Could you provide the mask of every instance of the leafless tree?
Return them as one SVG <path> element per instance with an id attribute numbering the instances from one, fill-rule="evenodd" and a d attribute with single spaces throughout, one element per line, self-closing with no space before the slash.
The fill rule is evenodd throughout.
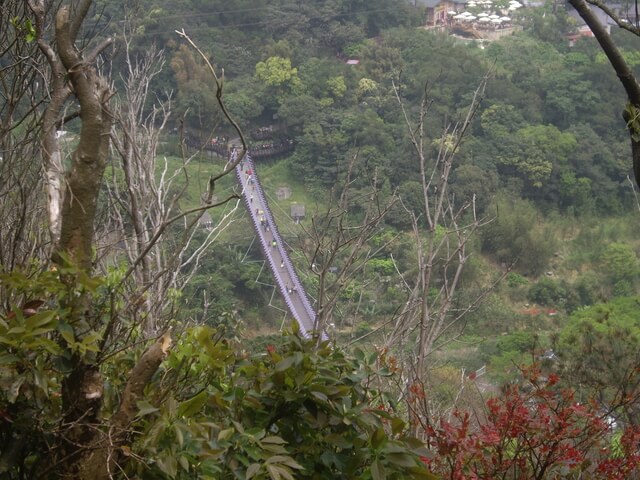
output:
<path id="1" fill-rule="evenodd" d="M 18 266 L 27 266 L 29 259 L 46 258 L 50 244 L 48 236 L 41 228 L 43 200 L 39 193 L 42 189 L 42 178 L 40 174 L 40 165 L 32 160 L 37 153 L 37 146 L 41 124 L 41 113 L 46 94 L 46 80 L 36 44 L 20 40 L 26 35 L 32 35 L 34 26 L 31 22 L 30 11 L 22 0 L 9 0 L 0 5 L 0 60 L 0 214 L 3 220 L 3 227 L 0 231 L 0 272 L 10 272 Z M 2 294 L 1 298 L 6 301 L 9 296 Z"/>
<path id="2" fill-rule="evenodd" d="M 7 183 L 0 186 L 0 211 L 6 211 L 19 221 L 10 232 L 9 250 L 0 249 L 4 270 L 35 259 L 53 259 L 41 265 L 59 271 L 61 280 L 73 294 L 60 299 L 65 324 L 72 330 L 53 338 L 70 360 L 69 372 L 61 376 L 61 420 L 56 432 L 52 432 L 51 455 L 40 460 L 40 477 L 109 479 L 121 458 L 121 446 L 131 441 L 130 426 L 138 411 L 138 400 L 171 346 L 170 333 L 157 331 L 164 304 L 151 306 L 175 282 L 174 271 L 196 263 L 202 247 L 185 256 L 186 246 L 196 227 L 199 214 L 209 208 L 237 199 L 234 193 L 215 204 L 213 194 L 217 180 L 231 172 L 242 159 L 244 151 L 208 181 L 201 205 L 187 210 L 178 210 L 169 194 L 161 191 L 168 185 L 155 183 L 155 159 L 159 132 L 169 112 L 161 107 L 146 117 L 143 107 L 149 80 L 158 67 L 158 56 L 153 54 L 141 63 L 129 62 L 128 108 L 113 109 L 114 87 L 96 66 L 100 53 L 112 43 L 111 38 L 79 40 L 79 32 L 92 4 L 91 0 L 80 0 L 64 4 L 42 0 L 11 0 L 0 5 L 5 25 L 15 24 L 13 30 L 0 33 L 3 72 L 1 85 L 6 102 L 0 103 L 0 146 L 2 150 L 0 173 Z M 128 268 L 119 281 L 123 284 L 133 277 L 132 296 L 125 300 L 130 307 L 150 291 L 157 296 L 146 303 L 144 321 L 151 326 L 140 335 L 134 322 L 124 323 L 125 312 L 114 301 L 105 316 L 103 306 L 94 304 L 96 297 L 90 289 L 80 287 L 95 273 L 97 259 L 95 247 L 105 245 L 96 240 L 96 220 L 113 138 L 125 169 L 124 190 L 112 189 L 112 196 L 128 206 L 112 216 L 124 224 L 132 220 L 134 244 Z M 133 342 L 152 343 L 136 361 L 120 394 L 120 403 L 111 418 L 102 419 L 104 381 L 101 366 L 106 354 L 110 354 L 123 323 L 129 328 L 117 348 L 131 348 Z M 80 120 L 80 133 L 68 159 L 63 162 L 64 153 L 57 131 L 74 117 Z M 184 227 L 180 247 L 173 251 L 154 250 L 169 226 L 182 222 Z M 21 448 L 0 448 L 0 473 L 10 470 Z M 68 345 L 96 338 L 97 351 L 89 355 L 82 354 Z M 198 50 L 213 75 L 222 112 L 231 120 L 222 102 L 222 81 L 204 55 Z M 139 212 L 148 207 L 152 212 L 149 223 L 133 211 L 134 203 Z M 46 201 L 31 191 L 44 183 L 46 187 Z M 40 152 L 43 163 L 36 169 L 29 160 Z M 127 136 L 117 134 L 118 127 L 127 127 Z M 34 215 L 41 207 L 47 209 L 48 215 Z M 41 233 L 48 223 L 50 241 Z M 143 189 L 140 196 L 134 190 L 139 184 Z M 180 35 L 195 47 L 186 34 Z M 5 157 L 13 162 L 6 168 Z M 153 255 L 160 252 L 162 261 Z"/>
<path id="3" fill-rule="evenodd" d="M 384 333 L 384 352 L 391 352 L 399 361 L 405 384 L 400 386 L 407 396 L 407 388 L 416 384 L 424 386 L 426 382 L 430 355 L 461 333 L 464 326 L 464 317 L 478 306 L 490 289 L 482 291 L 469 303 L 462 305 L 457 301 L 462 275 L 470 255 L 469 240 L 487 220 L 476 215 L 474 200 L 458 205 L 449 188 L 449 181 L 458 149 L 471 124 L 482 98 L 486 81 L 486 77 L 476 90 L 465 117 L 461 121 L 446 128 L 437 145 L 437 153 L 432 156 L 427 152 L 431 137 L 424 127 L 431 103 L 426 87 L 416 119 L 412 119 L 397 86 L 393 87 L 403 112 L 409 138 L 418 163 L 422 194 L 421 211 L 406 210 L 411 219 L 415 258 L 416 274 L 410 276 L 398 271 L 408 295 L 406 301 L 398 311 L 390 328 Z"/>
<path id="4" fill-rule="evenodd" d="M 305 255 L 305 261 L 317 279 L 316 304 L 316 331 L 326 331 L 327 327 L 335 323 L 334 317 L 341 293 L 364 271 L 367 261 L 386 248 L 386 244 L 375 248 L 369 247 L 369 242 L 383 227 L 384 218 L 395 204 L 398 199 L 393 195 L 385 200 L 377 186 L 376 171 L 372 176 L 369 186 L 363 191 L 355 192 L 352 186 L 354 169 L 358 161 L 357 153 L 350 159 L 342 186 L 337 193 L 332 191 L 328 209 L 312 217 L 311 228 L 302 230 L 306 242 L 311 244 L 311 249 L 301 249 Z M 361 205 L 362 211 L 354 215 L 354 205 Z"/>
<path id="5" fill-rule="evenodd" d="M 238 202 L 234 203 L 215 227 L 207 229 L 205 238 L 196 246 L 192 241 L 199 226 L 198 221 L 207 210 L 200 209 L 181 223 L 182 231 L 179 235 L 160 235 L 173 219 L 182 215 L 188 186 L 193 180 L 188 169 L 196 154 L 188 156 L 183 152 L 182 165 L 175 171 L 170 171 L 166 160 L 162 161 L 158 152 L 160 138 L 171 116 L 171 95 L 164 102 L 158 99 L 149 112 L 148 106 L 151 82 L 164 66 L 164 53 L 153 46 L 140 56 L 132 57 L 130 33 L 125 30 L 123 37 L 126 73 L 122 78 L 123 93 L 115 99 L 114 114 L 117 122 L 111 132 L 112 143 L 121 163 L 106 180 L 109 202 L 109 221 L 105 222 L 103 248 L 101 254 L 108 257 L 114 243 L 121 242 L 129 264 L 132 268 L 131 281 L 127 282 L 123 297 L 129 306 L 133 320 L 143 325 L 147 335 L 151 336 L 167 328 L 165 316 L 170 318 L 172 297 L 168 292 L 172 289 L 179 292 L 197 270 L 202 255 L 228 224 Z M 210 206 L 213 199 L 209 191 L 202 197 L 203 205 Z"/>

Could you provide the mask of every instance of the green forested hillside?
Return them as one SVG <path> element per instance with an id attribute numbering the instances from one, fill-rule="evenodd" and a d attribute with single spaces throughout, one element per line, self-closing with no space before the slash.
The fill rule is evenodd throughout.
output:
<path id="1" fill-rule="evenodd" d="M 634 209 L 633 191 L 627 177 L 630 171 L 627 134 L 618 114 L 625 97 L 596 43 L 587 37 L 571 48 L 563 35 L 574 27 L 562 12 L 546 16 L 544 8 L 522 10 L 518 20 L 524 31 L 482 45 L 464 42 L 442 33 L 418 28 L 424 11 L 401 2 L 312 4 L 223 2 L 206 4 L 149 2 L 140 5 L 139 15 L 132 15 L 135 48 L 142 50 L 154 42 L 164 48 L 168 63 L 153 85 L 158 96 L 172 90 L 177 113 L 188 111 L 187 129 L 203 139 L 220 120 L 214 90 L 204 67 L 172 31 L 184 28 L 225 74 L 225 102 L 247 134 L 260 127 L 274 125 L 274 138 L 291 138 L 296 150 L 284 159 L 266 160 L 259 166 L 267 186 L 290 185 L 296 200 L 309 206 L 327 202 L 326 190 L 340 183 L 350 159 L 358 156 L 355 190 L 367 187 L 370 173 L 377 173 L 378 188 L 387 196 L 396 191 L 409 209 L 416 207 L 418 162 L 409 142 L 394 85 L 410 113 L 417 112 L 426 86 L 430 107 L 424 124 L 428 156 L 435 157 L 444 126 L 459 121 L 480 79 L 489 76 L 484 96 L 454 163 L 449 186 L 459 205 L 475 197 L 476 214 L 493 220 L 475 236 L 476 271 L 511 266 L 535 286 L 537 276 L 552 269 L 569 297 L 575 298 L 585 275 L 597 266 L 607 242 L 617 240 L 614 234 L 592 232 Z M 591 288 L 599 291 L 554 306 L 571 308 L 613 295 L 610 282 L 601 277 Z M 385 221 L 389 232 L 404 232 L 410 225 L 407 215 L 391 215 Z M 633 65 L 634 42 L 621 35 L 620 39 Z M 237 299 L 247 307 L 254 293 L 246 292 Z M 600 245 L 585 244 L 583 238 L 599 235 Z M 349 58 L 360 60 L 356 66 L 344 63 Z M 303 233 L 292 227 L 292 239 Z M 357 216 L 360 205 L 354 204 L 351 212 Z M 230 289 L 231 299 L 243 291 Z M 227 284 L 237 284 L 237 278 L 226 278 Z M 635 279 L 625 291 L 635 291 Z M 224 126 L 215 135 L 229 133 Z M 286 211 L 291 200 L 281 205 Z"/>
<path id="2" fill-rule="evenodd" d="M 465 270 L 463 299 L 488 286 L 501 271 L 512 269 L 507 286 L 498 287 L 491 295 L 508 309 L 503 314 L 517 317 L 528 303 L 555 309 L 562 315 L 616 295 L 636 293 L 637 273 L 594 275 L 606 261 L 609 242 L 630 241 L 628 255 L 636 258 L 631 228 L 622 228 L 620 218 L 632 218 L 635 203 L 631 183 L 627 133 L 619 115 L 624 95 L 596 42 L 586 37 L 570 47 L 565 36 L 576 24 L 561 11 L 549 16 L 547 7 L 520 10 L 515 22 L 525 27 L 520 32 L 484 44 L 464 42 L 439 31 L 421 29 L 425 9 L 396 1 L 363 2 L 210 2 L 205 5 L 187 2 L 142 2 L 134 10 L 108 6 L 112 20 L 128 13 L 130 21 L 111 21 L 108 28 L 131 28 L 134 49 L 142 52 L 153 43 L 163 48 L 168 63 L 152 85 L 157 95 L 173 94 L 175 113 L 186 113 L 188 133 L 204 140 L 222 119 L 206 69 L 173 31 L 184 29 L 225 75 L 224 100 L 252 143 L 251 131 L 270 125 L 275 129 L 270 141 L 293 139 L 296 149 L 287 157 L 261 161 L 259 171 L 268 190 L 289 185 L 294 197 L 277 203 L 276 214 L 296 253 L 313 248 L 307 237 L 310 217 L 321 212 L 328 199 L 326 191 L 343 181 L 349 160 L 357 156 L 354 191 L 366 189 L 374 172 L 383 197 L 397 193 L 406 208 L 421 211 L 418 160 L 410 143 L 394 87 L 410 114 L 418 111 L 425 90 L 430 104 L 425 121 L 426 155 L 435 158 L 444 127 L 460 121 L 476 87 L 487 76 L 483 98 L 453 164 L 448 186 L 458 205 L 475 200 L 475 214 L 488 220 L 472 242 L 472 261 Z M 380 237 L 400 235 L 370 260 L 372 267 L 341 295 L 339 325 L 352 335 L 375 327 L 393 314 L 403 294 L 394 273 L 410 274 L 410 265 L 401 263 L 411 219 L 399 210 L 385 219 Z M 265 329 L 264 319 L 278 313 L 265 307 L 270 294 L 268 274 L 259 274 L 250 263 L 231 268 L 231 258 L 212 252 L 206 256 L 205 267 L 183 293 L 191 312 L 199 312 L 203 292 L 214 278 L 217 310 L 243 310 L 243 322 L 267 331 L 279 322 L 275 320 Z M 238 233 L 243 226 L 222 237 L 238 260 L 250 246 Z M 304 204 L 310 214 L 300 229 L 285 218 L 292 202 Z M 468 332 L 475 329 L 473 323 L 495 325 L 495 333 L 503 333 L 504 324 L 486 318 L 485 305 L 469 316 Z M 297 264 L 313 296 L 317 283 L 301 255 Z M 638 39 L 617 35 L 632 66 Z M 362 215 L 364 204 L 351 204 L 351 216 Z M 231 134 L 227 127 L 219 126 L 213 135 Z M 116 48 L 114 63 L 121 66 L 122 56 Z M 177 136 L 166 143 L 172 153 Z M 395 273 L 391 258 L 404 270 Z M 355 65 L 346 64 L 347 58 L 360 61 Z M 248 257 L 259 260 L 258 251 Z"/>
<path id="3" fill-rule="evenodd" d="M 64 3 L 10 0 L 1 7 L 0 54 L 0 211 L 6 219 L 0 247 L 0 478 L 271 478 L 436 478 L 432 472 L 453 478 L 633 478 L 639 466 L 637 316 L 640 280 L 638 200 L 630 176 L 629 132 L 620 116 L 627 100 L 615 74 L 593 38 L 568 39 L 578 26 L 557 3 L 510 12 L 509 35 L 482 42 L 450 35 L 446 29 L 425 28 L 426 8 L 419 0 L 248 1 L 154 0 Z M 246 144 L 255 161 L 258 174 L 286 247 L 318 317 L 308 339 L 290 319 L 258 247 L 244 202 L 253 212 L 255 204 L 239 191 L 229 151 Z M 628 32 L 612 32 L 623 57 L 637 71 L 639 38 Z M 504 14 L 511 2 L 496 0 L 489 8 Z M 304 208 L 304 216 L 294 221 L 291 207 Z"/>

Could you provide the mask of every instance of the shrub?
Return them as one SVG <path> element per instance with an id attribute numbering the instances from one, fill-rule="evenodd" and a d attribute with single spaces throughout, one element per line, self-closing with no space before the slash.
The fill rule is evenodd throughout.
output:
<path id="1" fill-rule="evenodd" d="M 483 251 L 492 254 L 497 260 L 509 264 L 514 263 L 519 270 L 536 275 L 544 271 L 556 248 L 556 242 L 555 237 L 550 229 L 540 230 L 537 226 L 537 213 L 533 205 L 527 201 L 502 198 L 494 204 L 497 215 L 494 221 L 486 226 L 481 230 Z"/>
<path id="2" fill-rule="evenodd" d="M 526 278 L 519 274 L 514 272 L 510 272 L 507 276 L 506 279 L 507 285 L 512 288 L 515 288 L 522 285 L 527 285 L 525 284 L 529 283 L 527 279 Z"/>
<path id="3" fill-rule="evenodd" d="M 529 289 L 527 297 L 531 302 L 534 302 L 540 305 L 552 305 L 556 306 L 566 304 L 567 294 L 567 290 L 557 282 L 550 278 L 545 278 L 541 279 Z"/>

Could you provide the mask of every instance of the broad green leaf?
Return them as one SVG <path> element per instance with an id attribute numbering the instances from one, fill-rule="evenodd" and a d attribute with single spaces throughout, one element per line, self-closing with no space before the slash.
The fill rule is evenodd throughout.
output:
<path id="1" fill-rule="evenodd" d="M 386 479 L 386 473 L 384 467 L 381 462 L 377 458 L 372 464 L 370 469 L 372 478 L 372 480 L 382 480 Z"/>
<path id="2" fill-rule="evenodd" d="M 25 377 L 21 376 L 13 382 L 9 389 L 7 393 L 7 400 L 11 403 L 15 402 L 19 394 L 20 388 L 25 381 Z"/>
<path id="3" fill-rule="evenodd" d="M 177 461 L 175 457 L 171 455 L 167 456 L 156 460 L 156 464 L 160 470 L 171 478 L 175 478 L 177 474 Z"/>
<path id="4" fill-rule="evenodd" d="M 269 464 L 278 463 L 283 464 L 295 469 L 303 469 L 303 467 L 299 464 L 292 458 L 289 456 L 275 455 L 268 458 L 265 464 Z"/>
<path id="5" fill-rule="evenodd" d="M 384 410 L 375 409 L 370 411 L 372 413 L 386 419 L 390 420 L 393 418 L 391 414 L 388 412 Z"/>
<path id="6" fill-rule="evenodd" d="M 261 441 L 263 443 L 281 444 L 285 444 L 287 443 L 285 440 L 278 436 L 266 436 L 268 437 L 264 437 Z"/>
<path id="7" fill-rule="evenodd" d="M 294 354 L 288 357 L 283 358 L 281 361 L 276 364 L 275 369 L 276 372 L 280 372 L 286 370 L 291 367 L 299 365 L 302 361 L 304 355 L 300 352 L 295 352 Z"/>
<path id="8" fill-rule="evenodd" d="M 242 424 L 235 420 L 232 420 L 232 422 L 236 429 L 240 434 L 244 434 L 245 430 Z"/>
<path id="9" fill-rule="evenodd" d="M 138 412 L 138 416 L 141 417 L 145 416 L 152 413 L 157 412 L 159 409 L 150 404 L 148 401 L 144 400 L 137 402 Z"/>
<path id="10" fill-rule="evenodd" d="M 58 323 L 57 328 L 63 338 L 70 346 L 74 346 L 76 342 L 75 335 L 73 328 L 67 322 L 62 321 Z"/>
<path id="11" fill-rule="evenodd" d="M 284 454 L 288 453 L 286 449 L 281 445 L 276 444 L 272 444 L 266 443 L 268 444 L 262 444 L 262 447 L 265 452 L 268 452 L 274 454 Z"/>
<path id="12" fill-rule="evenodd" d="M 93 331 L 82 338 L 82 343 L 87 351 L 92 351 L 97 352 L 99 349 L 97 342 L 103 337 L 99 332 Z"/>
<path id="13" fill-rule="evenodd" d="M 182 431 L 181 425 L 179 423 L 175 423 L 173 426 L 177 441 L 180 448 L 182 448 L 184 444 L 184 435 Z"/>
<path id="14" fill-rule="evenodd" d="M 48 383 L 47 374 L 39 368 L 33 370 L 34 380 L 35 384 L 43 391 L 46 397 L 50 396 L 49 395 L 48 388 Z"/>
<path id="15" fill-rule="evenodd" d="M 313 396 L 319 400 L 323 401 L 324 402 L 328 401 L 328 399 L 327 395 L 321 392 L 316 391 L 312 391 L 311 394 Z"/>
<path id="16" fill-rule="evenodd" d="M 202 410 L 202 408 L 206 403 L 208 399 L 208 395 L 206 391 L 202 391 L 190 399 L 189 399 L 181 403 L 180 404 L 177 410 L 177 416 L 190 418 Z"/>
<path id="17" fill-rule="evenodd" d="M 405 428 L 406 424 L 403 420 L 398 417 L 395 417 L 391 419 L 392 432 L 395 436 L 396 435 L 402 432 Z"/>
<path id="18" fill-rule="evenodd" d="M 35 330 L 37 328 L 41 328 L 51 330 L 56 327 L 56 312 L 49 310 L 45 311 L 39 312 L 33 315 L 26 319 L 25 324 L 26 329 L 29 331 Z"/>
<path id="19" fill-rule="evenodd" d="M 284 468 L 283 467 L 280 471 L 280 473 L 285 480 L 295 480 L 291 473 L 286 469 Z"/>
<path id="20" fill-rule="evenodd" d="M 371 438 L 371 444 L 374 449 L 378 449 L 382 446 L 386 439 L 386 435 L 383 428 L 381 427 L 379 428 L 378 428 L 372 433 Z"/>
<path id="21" fill-rule="evenodd" d="M 408 449 L 404 446 L 398 443 L 394 442 L 388 442 L 385 446 L 383 450 L 384 454 L 393 453 L 406 453 Z"/>
<path id="22" fill-rule="evenodd" d="M 415 459 L 409 455 L 405 453 L 390 453 L 386 455 L 386 458 L 389 462 L 402 467 L 411 467 L 416 465 Z"/>
<path id="23" fill-rule="evenodd" d="M 218 434 L 218 441 L 222 441 L 227 440 L 232 437 L 235 432 L 234 428 L 226 428 L 228 429 L 221 430 Z"/>
<path id="24" fill-rule="evenodd" d="M 257 463 L 253 463 L 247 468 L 246 473 L 246 480 L 250 480 L 252 478 L 259 472 L 261 468 L 261 464 Z"/>
<path id="25" fill-rule="evenodd" d="M 190 468 L 189 460 L 184 456 L 182 455 L 178 457 L 178 462 L 184 471 L 189 472 Z"/>
<path id="26" fill-rule="evenodd" d="M 338 448 L 345 449 L 351 448 L 353 446 L 352 442 L 347 440 L 344 435 L 333 434 L 329 434 L 324 437 L 324 441 Z"/>
<path id="27" fill-rule="evenodd" d="M 25 327 L 21 326 L 14 326 L 16 327 L 12 327 L 7 333 L 11 335 L 12 334 L 24 334 L 26 331 Z"/>
<path id="28" fill-rule="evenodd" d="M 271 465 L 266 465 L 266 468 L 272 480 L 280 480 L 282 477 L 280 471 L 281 473 L 281 468 L 280 468 L 276 465 L 275 465 L 269 464 Z"/>

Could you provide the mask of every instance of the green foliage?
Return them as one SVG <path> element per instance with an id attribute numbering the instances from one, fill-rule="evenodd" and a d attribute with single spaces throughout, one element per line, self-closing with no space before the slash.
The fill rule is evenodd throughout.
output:
<path id="1" fill-rule="evenodd" d="M 514 132 L 514 139 L 510 146 L 515 150 L 504 148 L 498 158 L 498 165 L 512 168 L 530 184 L 534 187 L 541 187 L 549 178 L 554 167 L 565 164 L 569 154 L 577 145 L 576 139 L 569 133 L 560 132 L 555 126 L 537 125 L 524 127 Z"/>
<path id="2" fill-rule="evenodd" d="M 639 420 L 633 408 L 626 408 L 627 403 L 639 394 L 638 369 L 638 353 L 640 345 L 640 322 L 637 314 L 640 298 L 635 296 L 615 298 L 609 301 L 576 311 L 570 316 L 568 324 L 561 331 L 556 341 L 555 350 L 561 358 L 562 369 L 568 380 L 573 384 L 580 385 L 584 395 L 593 395 L 603 404 L 615 410 L 616 417 L 635 423 Z"/>
<path id="3" fill-rule="evenodd" d="M 184 330 L 158 375 L 146 389 L 146 396 L 138 401 L 135 443 L 125 451 L 128 474 L 146 478 L 254 478 L 258 479 L 323 478 L 430 478 L 419 458 L 420 443 L 406 436 L 406 424 L 396 415 L 393 397 L 373 386 L 392 373 L 377 362 L 377 355 L 357 351 L 354 358 L 316 341 L 300 339 L 296 331 L 267 345 L 264 351 L 252 354 L 239 350 L 224 338 L 224 331 L 205 326 Z M 99 313 L 102 299 L 122 276 L 117 270 L 105 280 L 89 278 L 73 268 L 63 268 L 28 277 L 18 272 L 1 276 L 2 287 L 14 293 L 15 305 L 0 317 L 0 410 L 7 421 L 0 428 L 3 445 L 15 438 L 28 439 L 23 452 L 41 452 L 54 436 L 61 414 L 61 387 L 72 363 L 81 358 L 90 363 L 101 350 L 102 332 L 88 330 L 83 323 L 68 324 L 76 299 L 91 291 Z M 109 419 L 119 407 L 118 395 L 141 348 L 118 351 L 100 361 L 100 369 L 105 381 L 103 415 Z M 72 275 L 75 281 L 62 281 Z"/>
<path id="4" fill-rule="evenodd" d="M 359 322 L 357 326 L 354 333 L 357 338 L 368 334 L 373 331 L 372 327 L 366 322 Z"/>
<path id="5" fill-rule="evenodd" d="M 19 36 L 23 36 L 27 43 L 33 42 L 36 38 L 36 31 L 35 26 L 30 18 L 26 18 L 21 24 L 19 17 L 14 17 L 10 19 L 10 23 L 15 29 Z"/>
<path id="6" fill-rule="evenodd" d="M 368 264 L 372 267 L 375 272 L 381 275 L 391 275 L 395 270 L 394 264 L 392 259 L 372 258 L 374 259 L 369 260 Z"/>
<path id="7" fill-rule="evenodd" d="M 204 2 L 159 0 L 142 12 L 136 49 L 158 39 L 167 46 L 172 69 L 161 76 L 155 91 L 177 91 L 177 112 L 195 114 L 200 125 L 214 125 L 220 117 L 210 75 L 189 50 L 167 40 L 175 22 L 198 20 L 195 31 L 217 68 L 225 68 L 225 101 L 245 129 L 276 122 L 296 141 L 296 151 L 282 168 L 312 196 L 340 184 L 347 161 L 357 153 L 356 188 L 375 170 L 384 189 L 398 188 L 406 207 L 418 214 L 424 209 L 414 153 L 406 145 L 404 120 L 390 83 L 402 76 L 398 91 L 410 114 L 416 111 L 426 82 L 434 102 L 425 130 L 432 139 L 445 118 L 455 118 L 482 74 L 496 65 L 479 121 L 461 152 L 463 163 L 454 165 L 450 190 L 458 205 L 475 199 L 478 213 L 495 211 L 498 217 L 482 232 L 482 249 L 495 259 L 534 276 L 544 271 L 556 246 L 557 231 L 544 227 L 541 213 L 559 208 L 579 215 L 619 212 L 630 198 L 619 185 L 626 180 L 628 136 L 615 122 L 620 95 L 611 91 L 612 77 L 600 55 L 584 42 L 567 52 L 562 34 L 569 27 L 565 16 L 531 12 L 530 31 L 492 42 L 485 51 L 465 46 L 445 36 L 413 28 L 386 30 L 401 25 L 414 26 L 421 18 L 410 5 L 389 0 L 290 3 L 241 0 Z M 197 318 L 209 326 L 186 331 L 141 403 L 136 429 L 143 434 L 135 444 L 129 473 L 149 478 L 410 478 L 410 471 L 421 466 L 386 393 L 373 389 L 380 375 L 373 357 L 359 352 L 355 359 L 322 346 L 318 351 L 295 335 L 273 340 L 259 356 L 236 350 L 226 338 L 238 333 L 237 310 L 265 321 L 256 309 L 269 295 L 256 281 L 259 266 L 243 264 L 234 248 L 217 248 L 215 254 L 202 256 L 202 268 L 187 288 L 169 297 L 185 318 Z M 16 272 L 1 278 L 2 286 L 15 292 L 0 316 L 0 414 L 0 445 L 10 444 L 16 436 L 28 439 L 25 451 L 43 453 L 60 421 L 60 388 L 73 358 L 91 363 L 99 356 L 102 331 L 88 326 L 77 312 L 86 307 L 73 300 L 91 291 L 94 301 L 91 312 L 103 326 L 116 314 L 131 327 L 129 340 L 137 340 L 136 321 L 105 300 L 123 277 L 118 268 L 101 281 L 68 269 L 27 276 Z M 529 298 L 537 303 L 569 306 L 588 305 L 604 297 L 603 288 L 619 296 L 634 293 L 638 263 L 635 248 L 602 230 L 579 235 L 575 257 L 598 262 L 604 275 L 589 274 L 585 262 L 575 266 L 580 275 L 572 287 L 544 277 L 529 289 Z M 634 327 L 612 310 L 604 318 L 598 317 L 572 338 L 588 355 L 593 344 L 620 364 L 629 363 L 636 336 Z M 115 345 L 101 365 L 106 381 L 103 415 L 106 419 L 115 412 L 126 375 L 143 349 Z M 356 335 L 371 332 L 382 314 L 392 314 L 405 299 L 403 287 L 389 283 L 361 294 L 368 321 L 357 324 Z M 503 331 L 517 326 L 506 300 L 492 297 L 469 316 L 471 328 Z M 498 368 L 510 369 L 529 351 L 530 334 L 503 336 L 483 352 Z M 392 276 L 395 268 L 386 255 L 391 252 L 405 278 L 416 272 L 406 237 L 371 262 L 369 275 Z M 30 43 L 37 33 L 31 20 L 10 19 L 14 31 Z M 485 263 L 464 274 L 465 285 L 484 280 Z M 400 207 L 387 221 L 402 230 L 411 225 Z M 343 292 L 341 301 L 352 302 L 363 290 L 356 282 Z M 635 66 L 638 62 L 637 47 L 626 44 L 622 55 Z M 359 56 L 360 66 L 346 66 L 336 52 Z M 529 282 L 513 271 L 506 281 L 514 289 Z M 601 375 L 601 357 L 590 356 L 585 364 Z M 637 128 L 637 109 L 627 107 L 629 127 Z M 206 291 L 209 318 L 199 318 Z M 612 333 L 609 315 L 624 326 Z M 70 288 L 61 276 L 77 276 Z M 496 190 L 504 194 L 489 207 Z M 239 249 L 246 243 L 230 234 Z M 600 246 L 613 237 L 617 241 L 604 249 Z M 199 192 L 193 191 L 191 201 L 199 202 Z M 35 311 L 30 302 L 43 302 Z"/>
<path id="8" fill-rule="evenodd" d="M 138 474 L 163 474 L 170 478 L 190 478 L 194 475 L 227 478 L 285 479 L 290 478 L 430 478 L 418 457 L 417 443 L 405 436 L 405 423 L 393 413 L 394 403 L 384 392 L 372 388 L 377 377 L 391 375 L 388 371 L 377 367 L 377 356 L 358 351 L 353 358 L 326 345 L 316 348 L 315 343 L 289 334 L 279 346 L 267 345 L 266 351 L 249 356 L 238 355 L 223 341 L 216 341 L 216 330 L 200 327 L 188 331 L 168 359 L 164 377 L 176 379 L 188 374 L 188 382 L 161 384 L 148 390 L 153 392 L 140 416 L 139 426 L 145 433 L 134 447 L 141 459 L 155 460 L 137 463 Z"/>
<path id="9" fill-rule="evenodd" d="M 347 90 L 347 86 L 345 80 L 343 76 L 335 76 L 337 77 L 332 77 L 327 80 L 327 90 L 329 94 L 335 98 L 339 98 L 343 97 Z"/>
<path id="10" fill-rule="evenodd" d="M 550 278 L 544 277 L 530 287 L 527 297 L 530 301 L 546 306 L 561 306 L 566 302 L 567 292 L 558 282 Z"/>
<path id="11" fill-rule="evenodd" d="M 615 242 L 608 245 L 603 252 L 600 258 L 602 268 L 606 275 L 615 283 L 623 280 L 629 282 L 633 281 L 638 276 L 639 270 L 639 262 L 634 248 L 628 244 Z"/>
<path id="12" fill-rule="evenodd" d="M 105 294 L 110 288 L 110 277 L 105 280 L 87 276 L 83 271 L 70 266 L 66 266 L 27 275 L 17 270 L 11 273 L 0 275 L 0 285 L 10 300 L 9 308 L 0 312 L 0 411 L 4 420 L 0 425 L 0 445 L 5 446 L 17 442 L 24 442 L 20 455 L 19 468 L 27 468 L 39 461 L 48 444 L 54 440 L 62 415 L 62 385 L 74 366 L 80 362 L 93 363 L 101 349 L 102 330 L 93 329 L 83 300 L 87 294 L 92 294 L 95 304 L 90 314 L 103 315 Z"/>
<path id="13" fill-rule="evenodd" d="M 579 212 L 586 213 L 593 211 L 594 203 L 592 195 L 592 182 L 589 178 L 585 177 L 576 178 L 575 172 L 570 171 L 562 172 L 560 183 L 561 198 L 563 205 L 574 205 Z"/>
<path id="14" fill-rule="evenodd" d="M 487 339 L 480 345 L 479 352 L 481 360 L 489 364 L 492 377 L 499 383 L 508 382 L 513 372 L 521 365 L 531 362 L 533 350 L 537 345 L 538 340 L 536 336 L 529 332 L 522 331 Z"/>
<path id="15" fill-rule="evenodd" d="M 292 67 L 290 59 L 275 56 L 269 58 L 263 62 L 259 62 L 255 67 L 256 77 L 261 81 L 270 86 L 278 87 L 286 85 L 292 85 L 299 82 L 297 73 L 297 69 Z"/>
<path id="16" fill-rule="evenodd" d="M 491 202 L 498 183 L 497 175 L 491 171 L 487 171 L 475 165 L 465 164 L 455 170 L 451 178 L 450 188 L 455 196 L 456 204 L 460 206 L 466 203 L 470 204 L 473 202 L 477 213 L 484 213 L 487 207 Z"/>
<path id="17" fill-rule="evenodd" d="M 282 103 L 287 96 L 299 94 L 303 92 L 303 85 L 298 75 L 298 69 L 291 66 L 291 59 L 274 56 L 256 64 L 255 71 L 255 75 L 256 79 L 267 87 L 266 93 L 271 96 L 275 96 L 278 105 Z"/>
<path id="18" fill-rule="evenodd" d="M 537 341 L 537 339 L 532 333 L 524 331 L 516 332 L 499 338 L 496 342 L 496 347 L 499 353 L 510 352 L 517 352 L 524 353 L 532 351 Z"/>
<path id="19" fill-rule="evenodd" d="M 586 332 L 585 328 L 590 330 L 595 333 L 605 334 L 616 328 L 628 330 L 635 338 L 640 332 L 640 321 L 636 315 L 638 306 L 640 299 L 637 297 L 616 298 L 606 303 L 601 303 L 575 312 L 570 316 L 568 325 L 562 330 L 560 337 L 560 341 L 563 346 L 568 348 L 579 336 L 581 332 Z"/>
<path id="20" fill-rule="evenodd" d="M 515 288 L 519 286 L 525 285 L 529 283 L 527 279 L 515 272 L 511 272 L 507 275 L 506 279 L 507 285 L 512 288 Z"/>
<path id="21" fill-rule="evenodd" d="M 485 252 L 493 254 L 499 260 L 508 264 L 515 263 L 517 270 L 531 273 L 535 275 L 543 272 L 556 247 L 553 235 L 540 229 L 537 224 L 537 213 L 530 202 L 519 200 L 509 200 L 505 198 L 499 198 L 495 204 L 497 216 L 494 221 L 481 230 L 482 247 Z"/>

